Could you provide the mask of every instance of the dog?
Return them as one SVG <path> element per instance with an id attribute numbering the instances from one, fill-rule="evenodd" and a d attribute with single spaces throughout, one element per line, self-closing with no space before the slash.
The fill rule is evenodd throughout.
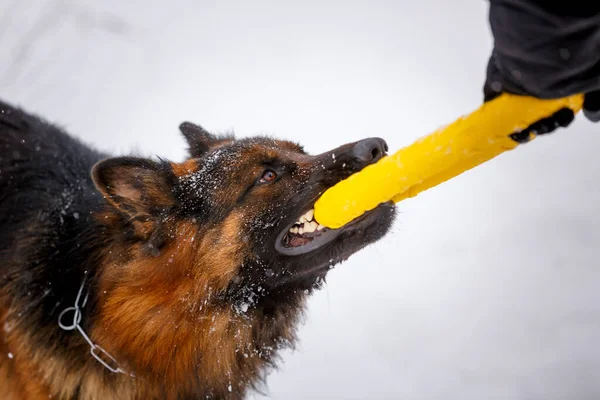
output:
<path id="1" fill-rule="evenodd" d="M 0 399 L 243 399 L 249 390 L 260 390 L 266 374 L 276 366 L 278 350 L 293 347 L 307 297 L 322 285 L 330 269 L 364 247 L 384 237 L 396 215 L 392 204 L 383 204 L 340 229 L 327 229 L 314 220 L 312 205 L 326 189 L 384 157 L 388 148 L 382 139 L 372 138 L 348 144 L 319 155 L 310 155 L 298 144 L 262 136 L 238 139 L 230 135 L 215 135 L 188 121 L 179 125 L 188 145 L 189 156 L 182 162 L 132 156 L 111 157 L 95 150 L 51 124 L 16 107 L 0 102 L 0 351 Z"/>

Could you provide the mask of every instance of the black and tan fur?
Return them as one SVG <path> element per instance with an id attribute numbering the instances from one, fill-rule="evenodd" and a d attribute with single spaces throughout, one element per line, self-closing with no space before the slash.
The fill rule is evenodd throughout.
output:
<path id="1" fill-rule="evenodd" d="M 311 206 L 324 190 L 382 156 L 373 152 L 372 157 L 359 157 L 351 144 L 314 157 L 294 143 L 262 137 L 236 140 L 232 137 L 217 137 L 188 122 L 179 126 L 189 145 L 190 158 L 181 163 L 133 157 L 111 158 L 88 147 L 57 128 L 14 107 L 0 102 L 0 399 L 242 399 L 250 388 L 256 387 L 276 360 L 277 350 L 293 345 L 307 294 L 320 285 L 330 267 L 386 234 L 393 218 L 393 208 L 384 204 L 322 248 L 301 256 L 283 256 L 273 248 L 277 235 Z M 84 276 L 89 297 L 80 323 L 89 336 L 116 358 L 122 369 L 135 375 L 112 373 L 89 355 L 89 347 L 78 333 L 59 329 L 58 313 L 73 305 Z M 265 170 L 274 172 L 276 180 L 264 181 Z"/>

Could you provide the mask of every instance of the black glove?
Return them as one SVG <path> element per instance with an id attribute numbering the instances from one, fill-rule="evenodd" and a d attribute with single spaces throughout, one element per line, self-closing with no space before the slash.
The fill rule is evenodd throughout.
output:
<path id="1" fill-rule="evenodd" d="M 584 114 L 590 121 L 595 122 L 600 122 L 600 91 L 595 91 L 586 94 L 584 98 L 583 109 Z"/>
<path id="2" fill-rule="evenodd" d="M 584 115 L 593 122 L 600 122 L 600 2 L 579 3 L 566 5 L 562 2 L 556 2 L 533 0 L 490 0 L 489 19 L 494 39 L 494 48 L 488 63 L 484 93 L 484 102 L 490 101 L 504 92 L 546 99 L 559 98 L 579 93 L 585 93 L 583 108 Z M 538 135 L 549 133 L 560 127 L 567 127 L 575 117 L 572 110 L 564 108 L 549 117 L 538 121 L 522 131 L 511 135 L 517 142 L 525 142 L 532 132 Z"/>

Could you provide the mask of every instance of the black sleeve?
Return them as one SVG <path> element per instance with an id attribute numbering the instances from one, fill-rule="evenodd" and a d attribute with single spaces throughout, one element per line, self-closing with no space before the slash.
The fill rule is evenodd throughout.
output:
<path id="1" fill-rule="evenodd" d="M 502 91 L 544 98 L 556 98 L 578 93 L 585 93 L 600 89 L 600 0 L 590 0 L 586 2 L 541 0 L 490 0 L 489 21 L 494 40 L 494 48 L 487 68 L 487 79 L 484 91 L 486 100 Z"/>

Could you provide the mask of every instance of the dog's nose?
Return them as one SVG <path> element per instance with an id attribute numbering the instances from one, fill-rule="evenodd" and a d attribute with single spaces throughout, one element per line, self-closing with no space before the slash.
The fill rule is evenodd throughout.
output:
<path id="1" fill-rule="evenodd" d="M 383 139 L 379 138 L 368 138 L 356 143 L 352 150 L 353 156 L 359 159 L 364 162 L 371 163 L 376 162 L 384 156 L 388 149 L 387 143 Z"/>

